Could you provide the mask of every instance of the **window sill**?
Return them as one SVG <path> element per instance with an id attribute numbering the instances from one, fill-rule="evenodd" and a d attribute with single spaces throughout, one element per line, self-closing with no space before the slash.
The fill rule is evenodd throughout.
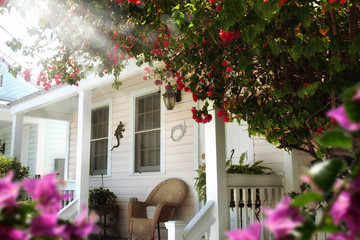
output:
<path id="1" fill-rule="evenodd" d="M 142 173 L 137 172 L 134 172 L 129 174 L 131 176 L 147 176 L 151 175 L 149 176 L 154 175 L 163 175 L 166 173 L 164 172 L 140 172 Z"/>

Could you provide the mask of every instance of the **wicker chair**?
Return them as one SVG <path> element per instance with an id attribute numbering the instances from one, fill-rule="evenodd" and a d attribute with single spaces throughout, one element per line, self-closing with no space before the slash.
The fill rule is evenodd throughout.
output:
<path id="1" fill-rule="evenodd" d="M 138 240 L 152 239 L 154 237 L 156 226 L 158 229 L 158 236 L 160 240 L 160 232 L 159 223 L 169 221 L 173 216 L 175 208 L 180 206 L 184 199 L 187 193 L 187 186 L 184 181 L 177 179 L 168 179 L 158 184 L 151 192 L 145 201 L 146 202 L 136 201 L 130 201 L 128 205 L 127 216 L 129 239 L 133 239 L 134 236 Z M 155 206 L 156 208 L 152 219 L 147 218 L 147 206 Z"/>

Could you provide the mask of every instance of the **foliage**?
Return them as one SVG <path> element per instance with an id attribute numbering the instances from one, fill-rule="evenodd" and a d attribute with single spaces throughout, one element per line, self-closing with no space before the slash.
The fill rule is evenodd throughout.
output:
<path id="1" fill-rule="evenodd" d="M 263 135 L 270 142 L 288 150 L 297 149 L 308 153 L 315 158 L 322 158 L 326 153 L 311 139 L 328 128 L 332 128 L 336 123 L 324 116 L 327 111 L 338 104 L 337 96 L 345 89 L 359 80 L 360 70 L 359 0 L 299 0 L 295 1 L 279 0 L 208 0 L 173 0 L 169 1 L 159 0 L 146 1 L 140 0 L 90 0 L 59 0 L 50 2 L 49 9 L 45 9 L 38 29 L 32 29 L 28 32 L 36 37 L 35 46 L 25 47 L 18 38 L 7 44 L 15 51 L 22 51 L 26 55 L 40 53 L 52 46 L 47 43 L 57 42 L 54 57 L 42 60 L 43 71 L 37 76 L 37 83 L 48 89 L 51 81 L 75 85 L 86 76 L 85 71 L 95 71 L 101 77 L 108 73 L 115 76 L 114 87 L 119 87 L 121 83 L 119 76 L 129 59 L 134 58 L 139 66 L 146 63 L 152 66 L 153 61 L 162 61 L 165 65 L 164 69 L 158 69 L 153 72 L 158 84 L 158 80 L 175 83 L 176 88 L 193 93 L 194 101 L 202 100 L 206 102 L 205 107 L 211 102 L 220 109 L 218 116 L 227 121 L 247 121 L 250 135 Z M 198 109 L 192 108 L 194 119 L 200 122 L 208 122 L 211 118 L 206 109 Z M 30 6 L 41 8 L 37 1 L 29 0 L 32 4 L 16 6 L 16 0 L 6 2 L 6 8 Z M 144 79 L 150 78 L 150 72 L 144 71 Z"/>
<path id="2" fill-rule="evenodd" d="M 344 104 L 328 113 L 328 116 L 334 117 L 344 129 L 340 130 L 329 130 L 316 139 L 322 146 L 328 150 L 336 150 L 337 154 L 333 157 L 317 163 L 308 171 L 307 175 L 303 177 L 306 182 L 311 185 L 311 190 L 303 184 L 303 194 L 294 195 L 293 202 L 286 196 L 275 209 L 264 209 L 267 216 L 262 223 L 268 230 L 274 234 L 276 239 L 302 239 L 307 240 L 314 239 L 314 236 L 319 233 L 327 233 L 328 240 L 341 239 L 352 240 L 359 239 L 360 235 L 359 221 L 360 217 L 360 207 L 359 203 L 360 191 L 360 156 L 359 152 L 360 114 L 360 83 L 344 93 L 342 97 Z M 228 233 L 231 240 L 240 239 L 236 237 L 246 234 L 250 234 L 254 237 L 258 235 L 257 231 L 251 229 L 247 230 Z M 315 210 L 321 211 L 314 222 Z M 309 206 L 316 206 L 316 209 L 309 209 Z M 260 224 L 255 227 L 260 230 Z M 341 111 L 342 107 L 345 111 Z M 348 143 L 350 143 L 350 149 Z"/>
<path id="3" fill-rule="evenodd" d="M 77 239 L 85 239 L 88 234 L 97 231 L 92 222 L 88 222 L 85 209 L 80 215 L 75 218 L 74 222 L 58 219 L 58 212 L 61 206 L 60 200 L 67 198 L 58 193 L 56 185 L 56 174 L 50 174 L 45 176 L 41 179 L 26 179 L 22 182 L 12 181 L 14 172 L 11 172 L 0 180 L 0 234 L 2 239 L 21 240 L 41 240 L 62 239 L 66 240 Z M 32 202 L 24 202 L 20 203 L 16 202 L 21 187 L 28 191 L 34 201 Z"/>
<path id="4" fill-rule="evenodd" d="M 244 164 L 245 158 L 245 154 L 247 153 L 242 153 L 239 160 L 239 164 L 237 166 L 236 164 L 234 165 L 231 164 L 230 160 L 227 161 L 227 165 L 226 172 L 229 173 L 249 174 L 258 174 L 262 175 L 271 173 L 272 171 L 272 169 L 268 167 L 261 165 L 264 161 L 263 160 L 257 161 L 256 161 L 252 164 Z"/>
<path id="5" fill-rule="evenodd" d="M 89 192 L 89 204 L 92 205 L 110 205 L 115 203 L 117 197 L 116 196 L 113 192 L 108 189 L 101 187 L 99 188 L 91 189 Z"/>
<path id="6" fill-rule="evenodd" d="M 7 158 L 4 156 L 0 156 L 0 177 L 4 177 L 6 175 L 11 171 L 14 171 L 14 180 L 18 181 L 28 177 L 29 175 L 29 167 L 21 166 L 21 163 L 11 158 Z"/>
<path id="7" fill-rule="evenodd" d="M 226 173 L 247 174 L 260 174 L 258 175 L 270 174 L 272 171 L 272 169 L 268 167 L 261 165 L 264 161 L 256 161 L 252 164 L 244 164 L 245 156 L 246 153 L 242 153 L 239 160 L 239 164 L 237 165 L 232 165 L 229 159 L 226 162 Z M 202 164 L 199 169 L 195 170 L 198 173 L 198 177 L 195 177 L 195 188 L 198 194 L 198 198 L 199 202 L 203 202 L 206 203 L 206 165 Z"/>

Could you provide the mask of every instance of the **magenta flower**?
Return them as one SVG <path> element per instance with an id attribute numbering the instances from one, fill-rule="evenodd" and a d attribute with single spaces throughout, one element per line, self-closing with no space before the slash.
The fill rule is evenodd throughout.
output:
<path id="1" fill-rule="evenodd" d="M 264 222 L 265 227 L 267 227 L 269 231 L 275 234 L 275 238 L 278 239 L 292 232 L 296 227 L 300 225 L 305 221 L 304 217 L 300 215 L 300 210 L 290 205 L 291 201 L 289 196 L 285 196 L 281 202 L 277 206 L 275 209 L 264 209 L 264 212 L 269 216 Z"/>
<path id="2" fill-rule="evenodd" d="M 82 211 L 80 215 L 76 217 L 73 225 L 67 225 L 63 235 L 62 234 L 62 238 L 65 240 L 78 239 L 91 233 L 96 233 L 98 232 L 98 228 L 93 224 L 93 221 L 88 221 L 87 218 L 86 211 L 86 207 L 84 204 Z"/>
<path id="3" fill-rule="evenodd" d="M 57 220 L 57 213 L 42 213 L 34 218 L 31 223 L 29 229 L 30 232 L 33 236 L 38 237 L 46 236 L 51 237 L 60 237 L 62 236 L 65 229 L 66 225 L 58 225 Z"/>
<path id="4" fill-rule="evenodd" d="M 329 213 L 333 218 L 335 224 L 339 224 L 343 219 L 343 217 L 347 214 L 350 204 L 351 196 L 348 192 L 344 191 L 342 192 L 341 192 L 336 201 L 331 208 L 329 212 Z"/>
<path id="5" fill-rule="evenodd" d="M 347 234 L 343 232 L 339 232 L 335 233 L 331 235 L 327 238 L 325 239 L 328 240 L 354 240 L 357 238 L 353 237 L 352 237 Z"/>
<path id="6" fill-rule="evenodd" d="M 29 239 L 29 238 L 26 232 L 12 227 L 13 226 L 4 225 L 0 225 L 0 233 L 1 239 L 14 240 L 25 240 Z"/>
<path id="7" fill-rule="evenodd" d="M 355 123 L 350 120 L 347 115 L 345 110 L 345 106 L 343 105 L 340 106 L 332 110 L 327 113 L 327 116 L 332 117 L 345 129 L 351 131 L 355 131 L 360 129 L 360 123 Z"/>
<path id="8" fill-rule="evenodd" d="M 226 234 L 229 238 L 231 240 L 256 240 L 260 239 L 261 225 L 259 222 L 255 222 L 250 225 L 244 230 L 240 230 L 238 229 L 231 231 L 227 232 Z"/>
<path id="9" fill-rule="evenodd" d="M 56 213 L 60 210 L 61 206 L 60 201 L 67 198 L 67 197 L 60 195 L 57 189 L 56 180 L 56 176 L 54 172 L 45 176 L 41 179 L 25 179 L 23 183 L 24 188 L 30 193 L 34 201 L 40 201 L 36 207 L 36 208 L 42 211 L 49 213 Z"/>
<path id="10" fill-rule="evenodd" d="M 18 195 L 20 187 L 21 186 L 17 183 L 13 183 L 12 180 L 14 174 L 15 173 L 11 172 L 10 173 L 0 180 L 0 209 L 4 207 L 13 206 L 17 206 L 16 199 Z"/>

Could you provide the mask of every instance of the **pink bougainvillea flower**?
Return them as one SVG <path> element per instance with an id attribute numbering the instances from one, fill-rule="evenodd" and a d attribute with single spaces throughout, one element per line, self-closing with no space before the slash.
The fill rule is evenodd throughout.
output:
<path id="1" fill-rule="evenodd" d="M 353 237 L 352 237 L 347 234 L 343 232 L 339 232 L 335 233 L 326 238 L 326 240 L 354 240 L 357 238 Z"/>
<path id="2" fill-rule="evenodd" d="M 20 185 L 17 183 L 13 183 L 12 180 L 14 174 L 15 173 L 11 172 L 10 173 L 0 180 L 0 209 L 4 207 L 13 206 L 17 206 L 16 199 L 18 195 L 20 189 Z"/>
<path id="3" fill-rule="evenodd" d="M 25 69 L 24 72 L 23 71 L 25 81 L 29 82 L 31 79 L 31 69 Z"/>
<path id="4" fill-rule="evenodd" d="M 350 201 L 351 197 L 350 193 L 343 191 L 338 197 L 336 201 L 332 206 L 332 207 L 329 212 L 329 213 L 333 218 L 335 224 L 339 224 L 343 219 L 343 218 L 346 214 L 350 205 Z"/>
<path id="5" fill-rule="evenodd" d="M 149 73 L 151 71 L 149 67 L 145 67 L 144 70 Z"/>
<path id="6" fill-rule="evenodd" d="M 162 85 L 162 81 L 160 80 L 156 80 L 154 83 L 155 85 L 160 87 Z"/>
<path id="7" fill-rule="evenodd" d="M 29 229 L 29 230 L 33 236 L 39 237 L 44 236 L 53 237 L 57 238 L 58 237 L 62 237 L 63 233 L 65 229 L 66 225 L 58 225 L 57 220 L 57 212 L 53 213 L 42 213 L 34 218 L 31 223 Z"/>
<path id="8" fill-rule="evenodd" d="M 0 7 L 4 7 L 6 3 L 6 0 L 0 0 Z"/>
<path id="9" fill-rule="evenodd" d="M 227 232 L 226 234 L 229 238 L 231 240 L 256 240 L 260 239 L 261 225 L 259 222 L 255 222 L 250 225 L 244 230 L 239 230 L 239 229 Z"/>
<path id="10" fill-rule="evenodd" d="M 346 113 L 345 106 L 343 105 L 339 106 L 339 107 L 332 110 L 327 113 L 327 116 L 334 118 L 344 129 L 351 131 L 355 131 L 360 129 L 360 123 L 355 123 L 351 121 L 348 117 Z"/>
<path id="11" fill-rule="evenodd" d="M 13 226 L 4 225 L 0 225 L 0 233 L 1 239 L 12 240 L 25 240 L 29 239 L 28 234 L 24 231 L 11 227 Z"/>
<path id="12" fill-rule="evenodd" d="M 56 213 L 60 210 L 61 206 L 60 201 L 64 199 L 68 198 L 68 196 L 62 195 L 61 196 L 57 190 L 56 179 L 56 174 L 52 173 L 45 176 L 41 179 L 25 179 L 23 183 L 24 188 L 28 191 L 34 200 L 40 202 L 36 206 L 36 208 L 47 213 Z"/>
<path id="13" fill-rule="evenodd" d="M 277 206 L 275 209 L 264 209 L 264 212 L 269 216 L 264 222 L 265 227 L 271 232 L 275 234 L 275 239 L 279 239 L 289 234 L 298 226 L 302 224 L 306 220 L 300 213 L 299 209 L 294 207 L 290 206 L 291 201 L 289 196 L 285 196 L 281 202 Z"/>
<path id="14" fill-rule="evenodd" d="M 86 211 L 86 207 L 84 204 L 82 207 L 82 213 L 78 216 L 75 218 L 74 223 L 73 225 L 67 225 L 65 230 L 62 236 L 62 239 L 66 240 L 79 239 L 83 239 L 82 237 L 86 236 L 91 233 L 98 233 L 99 229 L 93 224 L 95 216 L 91 214 L 90 215 L 90 222 L 87 218 Z"/>

